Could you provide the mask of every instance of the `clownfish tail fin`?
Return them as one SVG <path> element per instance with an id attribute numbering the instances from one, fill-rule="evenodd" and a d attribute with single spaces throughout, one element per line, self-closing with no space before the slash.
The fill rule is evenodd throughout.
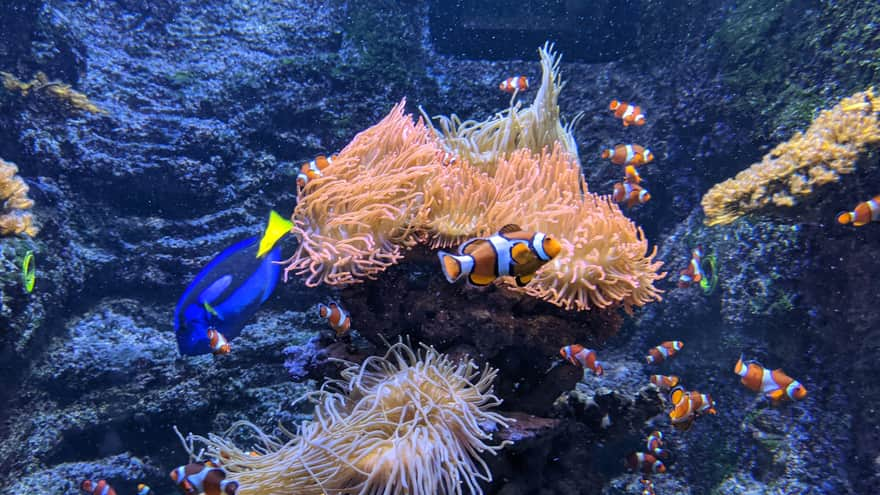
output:
<path id="1" fill-rule="evenodd" d="M 461 258 L 466 258 L 463 255 L 457 256 L 444 251 L 439 251 L 438 255 L 443 273 L 449 283 L 454 283 L 466 274 L 467 270 L 463 266 Z"/>
<path id="2" fill-rule="evenodd" d="M 848 211 L 842 211 L 837 214 L 837 222 L 843 225 L 847 225 L 853 221 L 854 217 L 853 213 Z"/>

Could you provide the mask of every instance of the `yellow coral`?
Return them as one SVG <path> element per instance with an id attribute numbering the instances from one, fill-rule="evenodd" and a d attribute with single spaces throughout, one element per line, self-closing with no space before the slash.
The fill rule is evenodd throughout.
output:
<path id="1" fill-rule="evenodd" d="M 30 82 L 23 82 L 10 73 L 4 72 L 0 72 L 0 76 L 3 76 L 3 85 L 8 91 L 18 92 L 21 96 L 26 97 L 33 92 L 35 94 L 42 92 L 54 99 L 65 103 L 76 109 L 88 112 L 94 114 L 105 114 L 108 113 L 90 101 L 86 95 L 71 88 L 71 86 L 58 81 L 49 81 L 48 77 L 42 72 L 38 72 Z"/>
<path id="2" fill-rule="evenodd" d="M 369 357 L 360 365 L 352 364 L 342 372 L 342 380 L 330 382 L 309 396 L 316 404 L 314 420 L 302 424 L 296 433 L 287 432 L 284 439 L 269 437 L 251 423 L 239 422 L 224 436 L 232 437 L 232 430 L 243 426 L 252 429 L 260 443 L 257 456 L 250 455 L 251 447 L 239 448 L 223 436 L 191 436 L 185 444 L 191 455 L 196 454 L 195 441 L 205 445 L 207 456 L 221 460 L 228 477 L 240 483 L 239 495 L 265 495 L 287 493 L 302 495 L 439 495 L 482 494 L 478 480 L 492 481 L 491 471 L 479 455 L 484 452 L 495 453 L 505 445 L 490 446 L 491 435 L 486 428 L 497 425 L 506 426 L 509 420 L 493 410 L 501 402 L 490 389 L 497 372 L 486 366 L 482 371 L 470 360 L 455 362 L 428 346 L 416 352 L 402 342 L 390 348 L 384 357 Z"/>
<path id="3" fill-rule="evenodd" d="M 823 110 L 805 132 L 796 134 L 788 141 L 780 144 L 764 157 L 762 161 L 739 173 L 733 178 L 716 185 L 708 191 L 701 201 L 708 225 L 727 224 L 748 213 L 771 205 L 789 207 L 797 204 L 797 198 L 811 194 L 815 187 L 840 180 L 840 175 L 853 173 L 857 159 L 870 146 L 880 143 L 880 122 L 878 116 L 880 101 L 871 89 L 844 99 L 830 110 Z"/>
<path id="4" fill-rule="evenodd" d="M 3 208 L 0 214 L 0 236 L 24 234 L 33 237 L 39 232 L 34 224 L 32 214 L 26 210 L 30 210 L 35 202 L 26 196 L 29 188 L 22 178 L 17 175 L 18 169 L 15 164 L 0 159 L 0 199 L 3 203 Z"/>

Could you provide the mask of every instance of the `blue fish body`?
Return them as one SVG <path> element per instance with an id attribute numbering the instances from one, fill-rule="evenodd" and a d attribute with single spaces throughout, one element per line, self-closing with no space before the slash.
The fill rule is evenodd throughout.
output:
<path id="1" fill-rule="evenodd" d="M 198 355 L 212 352 L 208 336 L 208 329 L 218 330 L 229 342 L 239 335 L 243 327 L 272 293 L 277 285 L 281 274 L 281 266 L 275 262 L 281 261 L 281 247 L 272 247 L 281 235 L 266 244 L 265 240 L 268 234 L 261 237 L 254 237 L 243 240 L 225 249 L 209 262 L 189 285 L 176 306 L 174 319 L 178 348 L 182 355 Z M 273 227 L 273 218 L 267 232 Z"/>

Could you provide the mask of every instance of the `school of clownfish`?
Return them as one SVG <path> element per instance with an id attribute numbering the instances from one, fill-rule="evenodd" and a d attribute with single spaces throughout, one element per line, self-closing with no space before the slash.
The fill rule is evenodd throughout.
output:
<path id="1" fill-rule="evenodd" d="M 666 401 L 669 407 L 668 417 L 673 428 L 678 431 L 687 431 L 702 417 L 717 414 L 716 404 L 711 395 L 694 390 L 688 391 L 682 386 L 680 378 L 674 375 L 653 374 L 649 378 L 650 383 L 666 393 Z M 788 375 L 781 369 L 771 370 L 755 361 L 745 361 L 741 354 L 732 371 L 739 376 L 741 384 L 750 390 L 761 393 L 774 406 L 780 406 L 784 403 L 804 400 L 808 392 L 801 383 Z M 644 451 L 632 452 L 625 457 L 624 464 L 631 471 L 642 474 L 643 495 L 655 495 L 653 483 L 648 476 L 666 472 L 670 453 L 663 448 L 663 433 L 654 430 L 647 438 Z M 592 371 L 596 377 L 604 374 L 604 366 L 598 359 L 596 351 L 577 344 L 571 344 L 560 348 L 560 355 L 566 362 L 583 369 Z M 684 347 L 683 341 L 666 341 L 648 350 L 644 359 L 647 365 L 661 365 L 677 355 Z"/>
<path id="2" fill-rule="evenodd" d="M 239 482 L 232 480 L 226 480 L 226 471 L 222 468 L 219 460 L 207 460 L 202 462 L 193 462 L 179 466 L 170 472 L 169 476 L 174 484 L 183 495 L 236 495 L 239 488 Z M 117 495 L 116 491 L 106 480 L 102 479 L 95 481 L 87 479 L 81 482 L 80 489 L 90 495 Z M 136 495 L 154 495 L 153 490 L 147 485 L 142 483 L 137 486 Z M 251 450 L 250 455 L 255 457 L 261 454 Z"/>

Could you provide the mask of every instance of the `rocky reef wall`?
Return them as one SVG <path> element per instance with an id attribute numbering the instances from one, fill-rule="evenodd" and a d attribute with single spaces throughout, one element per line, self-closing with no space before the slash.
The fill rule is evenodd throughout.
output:
<path id="1" fill-rule="evenodd" d="M 72 493 L 81 477 L 110 477 L 121 494 L 146 478 L 157 491 L 171 492 L 167 472 L 185 456 L 170 426 L 200 433 L 223 430 L 242 416 L 266 428 L 303 418 L 309 411 L 290 402 L 334 371 L 326 356 L 356 358 L 405 332 L 451 353 L 466 353 L 502 369 L 498 390 L 520 421 L 519 430 L 500 433 L 521 441 L 492 465 L 497 476 L 488 493 L 623 493 L 637 482 L 618 462 L 643 442 L 647 420 L 662 412 L 661 396 L 648 383 L 641 354 L 664 339 L 685 339 L 688 349 L 664 371 L 681 374 L 688 386 L 713 393 L 721 411 L 672 441 L 677 456 L 669 475 L 658 479 L 658 493 L 742 493 L 767 487 L 796 493 L 849 493 L 877 485 L 877 427 L 872 344 L 878 318 L 871 299 L 877 231 L 845 229 L 833 223 L 833 213 L 875 195 L 877 155 L 868 156 L 858 173 L 804 207 L 710 229 L 702 225 L 698 201 L 707 188 L 754 162 L 769 146 L 808 124 L 815 110 L 878 81 L 878 39 L 864 28 L 880 16 L 871 2 L 693 2 L 633 1 L 640 21 L 628 54 L 606 63 L 562 62 L 566 85 L 560 103 L 566 118 L 585 112 L 575 134 L 591 191 L 609 193 L 621 174 L 597 155 L 601 147 L 631 140 L 651 147 L 658 159 L 643 172 L 654 199 L 630 214 L 644 229 L 670 271 L 665 298 L 630 317 L 616 313 L 573 315 L 499 291 L 474 292 L 447 286 L 423 252 L 374 281 L 339 292 L 305 288 L 295 280 L 279 288 L 226 357 L 185 359 L 176 354 L 171 317 L 176 299 L 199 268 L 232 241 L 258 233 L 270 208 L 288 215 L 295 203 L 294 177 L 302 161 L 337 150 L 404 96 L 430 113 L 481 119 L 506 107 L 510 98 L 496 89 L 499 81 L 518 73 L 537 79 L 537 52 L 531 59 L 485 61 L 436 51 L 430 30 L 431 2 L 192 0 L 49 2 L 21 0 L 0 12 L 0 69 L 27 80 L 39 70 L 79 89 L 108 113 L 87 115 L 39 98 L 0 91 L 0 157 L 16 163 L 29 184 L 41 232 L 37 237 L 0 239 L 0 356 L 0 492 Z M 812 393 L 805 403 L 786 409 L 769 409 L 737 383 L 731 369 L 740 351 L 800 378 Z M 721 284 L 713 295 L 675 288 L 675 276 L 697 243 L 718 255 Z M 334 342 L 312 312 L 315 303 L 340 296 L 354 316 L 361 341 Z M 609 367 L 605 378 L 582 377 L 570 366 L 550 368 L 560 347 L 570 341 L 596 346 Z M 614 98 L 640 103 L 647 110 L 648 125 L 625 131 L 606 109 Z M 27 250 L 35 251 L 38 277 L 33 294 L 23 292 L 17 266 Z M 843 468 L 817 465 L 817 457 Z"/>

